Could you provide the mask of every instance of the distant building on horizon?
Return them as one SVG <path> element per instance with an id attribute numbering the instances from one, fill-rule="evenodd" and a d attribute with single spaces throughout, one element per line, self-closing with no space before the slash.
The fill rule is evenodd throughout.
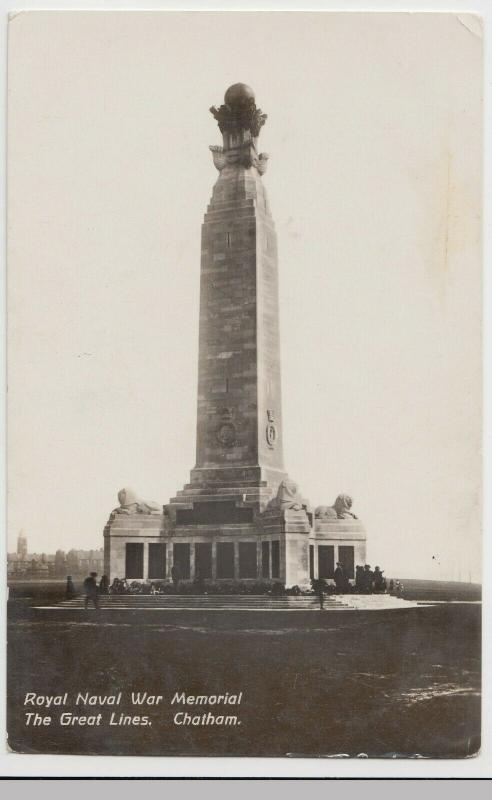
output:
<path id="1" fill-rule="evenodd" d="M 40 553 L 29 553 L 27 538 L 22 530 L 18 534 L 16 553 L 7 553 L 7 570 L 8 578 L 63 578 L 70 574 L 74 577 L 86 576 L 91 570 L 102 574 L 104 563 L 103 548 L 87 550 L 70 549 L 67 553 L 59 548 L 54 554 Z"/>
<path id="2" fill-rule="evenodd" d="M 21 530 L 18 536 L 17 545 L 17 554 L 20 560 L 27 560 L 27 555 L 28 551 L 27 544 L 27 538 L 24 534 L 22 530 Z"/>

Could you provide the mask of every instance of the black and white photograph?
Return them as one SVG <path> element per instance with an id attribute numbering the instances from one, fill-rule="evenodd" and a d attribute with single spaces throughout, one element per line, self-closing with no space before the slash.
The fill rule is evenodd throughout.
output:
<path id="1" fill-rule="evenodd" d="M 435 759 L 474 759 L 481 750 L 482 451 L 482 19 L 471 13 L 85 11 L 24 11 L 9 19 L 7 160 L 8 464 L 7 742 L 10 753 L 52 755 Z"/>

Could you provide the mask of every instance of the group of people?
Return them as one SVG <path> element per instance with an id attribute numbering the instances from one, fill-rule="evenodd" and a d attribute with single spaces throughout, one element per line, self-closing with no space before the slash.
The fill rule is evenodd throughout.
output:
<path id="1" fill-rule="evenodd" d="M 387 583 L 383 573 L 377 565 L 373 571 L 368 563 L 362 567 L 360 565 L 356 567 L 355 584 L 355 591 L 358 593 L 372 594 L 370 593 L 385 593 L 387 590 Z"/>
<path id="2" fill-rule="evenodd" d="M 130 584 L 127 579 L 123 579 L 115 578 L 112 583 L 109 592 L 111 594 L 152 594 L 152 595 L 161 593 L 161 584 L 147 581 L 144 582 L 134 581 Z"/>
<path id="3" fill-rule="evenodd" d="M 97 609 L 99 605 L 98 600 L 99 595 L 108 595 L 110 592 L 109 580 L 106 574 L 102 576 L 98 585 L 96 572 L 91 572 L 89 576 L 83 581 L 83 589 L 85 597 L 85 607 L 87 610 L 91 602 Z M 76 597 L 77 593 L 73 581 L 72 576 L 68 575 L 67 579 L 65 595 L 67 599 L 72 599 Z"/>
<path id="4" fill-rule="evenodd" d="M 115 577 L 109 589 L 109 594 L 126 594 L 131 593 L 132 589 L 131 586 L 126 579 L 122 579 Z"/>
<path id="5" fill-rule="evenodd" d="M 355 593 L 361 594 L 384 593 L 388 592 L 399 597 L 403 596 L 404 587 L 400 581 L 389 580 L 389 586 L 380 567 L 376 566 L 373 571 L 369 564 L 356 566 L 355 583 L 351 584 L 346 570 L 342 562 L 337 562 L 334 574 L 335 590 L 337 594 Z M 136 582 L 129 584 L 127 580 L 115 577 L 111 585 L 106 574 L 102 575 L 98 585 L 96 572 L 91 572 L 89 576 L 84 580 L 83 587 L 85 598 L 85 606 L 87 610 L 91 602 L 96 609 L 100 606 L 98 601 L 99 595 L 140 593 L 157 594 L 162 591 L 162 587 L 151 582 L 144 584 Z M 330 590 L 324 579 L 311 579 L 313 590 L 318 596 L 323 608 L 323 595 Z M 174 565 L 171 571 L 171 576 L 175 593 L 179 590 L 179 585 L 181 578 L 181 573 L 178 566 Z M 67 576 L 66 590 L 65 595 L 67 599 L 74 599 L 77 593 L 71 576 Z M 201 587 L 204 582 L 198 571 L 194 581 L 197 587 Z"/>
<path id="6" fill-rule="evenodd" d="M 372 570 L 370 564 L 356 566 L 355 577 L 355 583 L 351 583 L 346 569 L 342 562 L 337 562 L 334 572 L 335 593 L 340 594 L 356 593 L 358 594 L 389 593 L 401 597 L 403 594 L 403 586 L 400 581 L 396 581 L 390 580 L 388 584 L 382 570 L 377 566 Z M 324 593 L 331 591 L 324 579 L 312 579 L 313 591 L 318 595 L 321 607 L 323 606 L 323 599 Z"/>
<path id="7" fill-rule="evenodd" d="M 161 586 L 152 582 L 141 583 L 137 581 L 129 583 L 127 579 L 121 579 L 116 576 L 110 586 L 110 584 L 107 574 L 103 574 L 98 584 L 97 579 L 97 572 L 91 572 L 89 576 L 83 581 L 83 591 L 85 599 L 85 607 L 87 610 L 91 603 L 95 608 L 99 608 L 99 598 L 101 595 L 126 594 L 158 594 L 161 590 Z M 66 599 L 73 599 L 78 595 L 71 575 L 67 577 L 66 589 L 65 594 Z M 175 585 L 180 581 L 174 581 Z"/>
<path id="8" fill-rule="evenodd" d="M 378 565 L 372 570 L 370 564 L 356 566 L 355 579 L 355 584 L 352 586 L 343 563 L 337 562 L 336 568 L 334 572 L 334 577 L 336 592 L 341 594 L 351 592 L 367 594 L 378 593 L 383 593 L 387 591 L 387 583 L 382 571 Z"/>

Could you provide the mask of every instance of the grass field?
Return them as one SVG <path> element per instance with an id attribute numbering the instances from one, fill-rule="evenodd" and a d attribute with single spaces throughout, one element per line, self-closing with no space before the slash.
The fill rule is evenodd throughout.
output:
<path id="1" fill-rule="evenodd" d="M 99 617 L 96 612 L 38 611 L 31 606 L 58 596 L 60 585 L 13 587 L 9 604 L 8 662 L 8 723 L 10 747 L 20 752 L 165 755 L 294 755 L 305 756 L 342 755 L 450 757 L 466 757 L 476 753 L 480 745 L 480 605 L 457 604 L 379 612 L 219 612 L 109 612 Z M 244 692 L 241 706 L 228 706 L 223 713 L 237 715 L 240 724 L 233 726 L 176 726 L 173 715 L 183 708 L 170 703 L 175 691 L 198 695 L 226 693 Z M 24 702 L 27 691 L 49 696 L 69 693 L 66 707 L 37 711 L 53 717 L 51 726 L 27 727 Z M 122 692 L 122 704 L 115 709 L 75 706 L 78 691 L 101 695 Z M 79 715 L 102 713 L 100 726 L 61 726 L 57 720 L 63 710 Z M 128 715 L 148 715 L 150 726 L 108 726 L 111 710 Z M 161 705 L 142 710 L 131 705 L 130 692 L 143 691 L 163 695 Z M 191 714 L 222 713 L 218 706 L 191 708 Z"/>

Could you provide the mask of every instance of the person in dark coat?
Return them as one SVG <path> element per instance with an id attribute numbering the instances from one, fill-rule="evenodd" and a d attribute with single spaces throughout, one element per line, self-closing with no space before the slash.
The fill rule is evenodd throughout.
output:
<path id="1" fill-rule="evenodd" d="M 370 567 L 367 563 L 364 567 L 364 592 L 370 594 L 373 590 L 373 582 L 374 574 Z"/>
<path id="2" fill-rule="evenodd" d="M 108 595 L 109 593 L 109 581 L 108 577 L 105 573 L 101 578 L 99 585 L 99 594 L 104 595 Z"/>
<path id="3" fill-rule="evenodd" d="M 356 593 L 362 593 L 364 590 L 364 570 L 362 566 L 356 566 L 355 585 L 355 589 Z"/>
<path id="4" fill-rule="evenodd" d="M 343 593 L 347 591 L 348 580 L 345 571 L 341 562 L 337 562 L 336 568 L 334 572 L 334 577 L 336 588 L 336 593 Z"/>
<path id="5" fill-rule="evenodd" d="M 96 580 L 97 576 L 97 572 L 91 572 L 89 577 L 85 579 L 83 584 L 85 596 L 85 609 L 88 610 L 89 603 L 92 602 L 95 608 L 98 609 L 99 608 L 98 599 L 98 586 Z"/>
<path id="6" fill-rule="evenodd" d="M 205 582 L 200 569 L 198 567 L 195 572 L 195 576 L 193 581 L 194 589 L 197 593 L 202 594 L 205 592 Z"/>
<path id="7" fill-rule="evenodd" d="M 324 579 L 312 579 L 311 582 L 313 591 L 317 595 L 319 602 L 320 606 L 320 610 L 323 610 L 324 606 L 324 594 L 326 587 Z"/>
<path id="8" fill-rule="evenodd" d="M 379 566 L 376 566 L 374 572 L 374 591 L 380 593 L 385 592 L 386 588 L 386 581 L 381 570 L 380 570 Z"/>
<path id="9" fill-rule="evenodd" d="M 73 577 L 69 575 L 67 578 L 66 588 L 65 595 L 66 599 L 72 599 L 76 597 L 76 593 L 74 584 L 72 578 Z"/>
<path id="10" fill-rule="evenodd" d="M 171 569 L 171 576 L 175 592 L 177 593 L 179 590 L 179 584 L 181 577 L 181 571 L 179 566 L 176 562 Z"/>

